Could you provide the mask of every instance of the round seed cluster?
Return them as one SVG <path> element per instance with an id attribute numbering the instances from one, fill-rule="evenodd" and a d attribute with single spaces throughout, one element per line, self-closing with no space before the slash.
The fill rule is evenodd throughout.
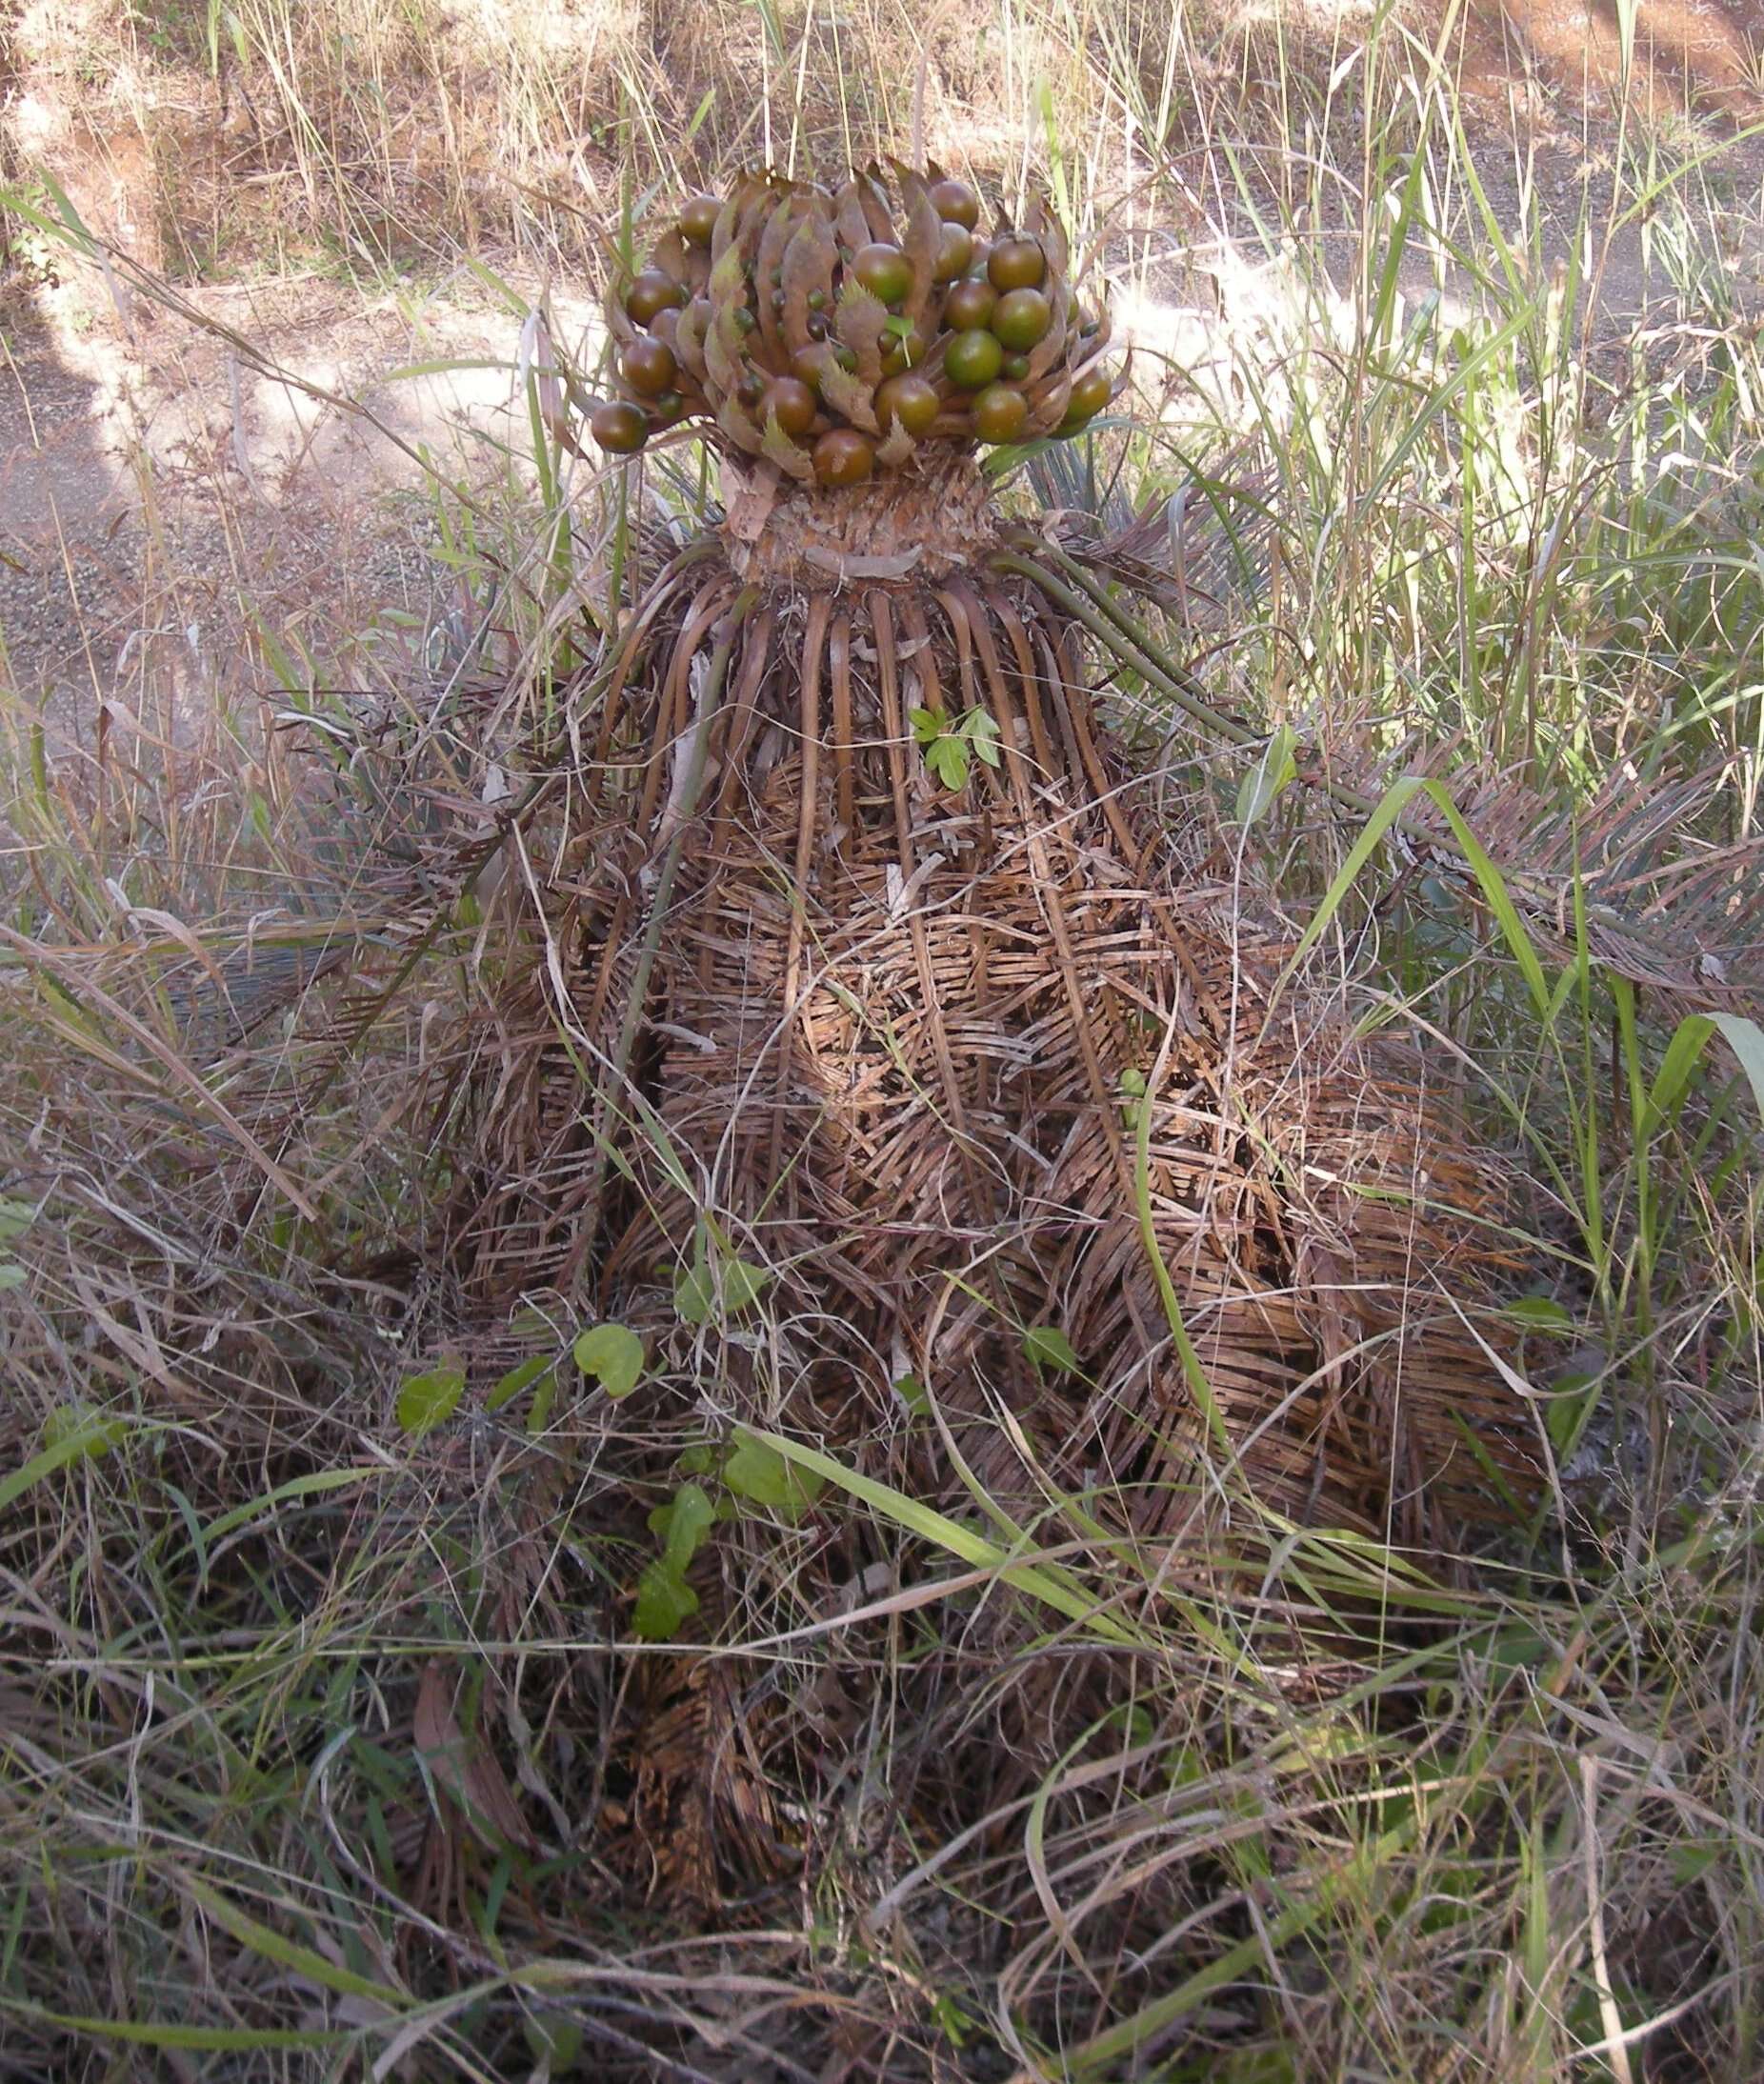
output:
<path id="1" fill-rule="evenodd" d="M 728 195 L 690 198 L 642 271 L 619 284 L 609 307 L 620 394 L 595 406 L 590 426 L 601 447 L 619 455 L 638 451 L 652 434 L 687 420 L 712 419 L 728 446 L 772 462 L 792 479 L 841 488 L 908 465 L 927 442 L 965 448 L 1080 432 L 1110 401 L 1114 383 L 1103 360 L 1110 331 L 1106 311 L 1088 311 L 1072 288 L 1066 237 L 1037 199 L 1019 225 L 1000 222 L 982 234 L 980 199 L 965 182 L 893 165 L 893 194 L 874 165 L 834 191 L 758 170 L 742 175 Z"/>

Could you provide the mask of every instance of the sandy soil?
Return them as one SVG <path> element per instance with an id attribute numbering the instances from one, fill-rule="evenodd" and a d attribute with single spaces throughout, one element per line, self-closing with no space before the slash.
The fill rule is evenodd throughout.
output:
<path id="1" fill-rule="evenodd" d="M 152 652 L 194 700 L 211 701 L 262 671 L 243 641 L 256 620 L 325 662 L 366 630 L 418 648 L 449 603 L 450 576 L 438 561 L 422 469 L 388 434 L 427 451 L 449 480 L 475 485 L 501 473 L 500 444 L 525 439 L 510 413 L 519 324 L 468 280 L 366 298 L 344 284 L 316 279 L 200 293 L 201 310 L 252 340 L 274 364 L 350 403 L 327 404 L 266 374 L 198 328 L 134 297 L 126 311 L 91 309 L 91 279 L 11 297 L 0 306 L 0 618 L 15 691 L 62 713 L 92 709 L 91 697 L 144 687 Z M 557 299 L 567 326 L 587 318 Z M 348 408 L 366 407 L 386 433 Z"/>

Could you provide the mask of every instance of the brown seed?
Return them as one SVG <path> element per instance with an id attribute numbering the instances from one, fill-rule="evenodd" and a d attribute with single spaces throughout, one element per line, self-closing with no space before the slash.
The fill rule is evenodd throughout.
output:
<path id="1" fill-rule="evenodd" d="M 958 179 L 947 178 L 931 185 L 929 198 L 941 219 L 957 224 L 972 232 L 977 225 L 980 212 L 979 198 L 972 188 Z"/>
<path id="2" fill-rule="evenodd" d="M 997 293 L 984 278 L 969 277 L 954 284 L 946 295 L 943 311 L 944 325 L 957 331 L 974 330 L 987 326 L 997 301 Z"/>
<path id="3" fill-rule="evenodd" d="M 1038 288 L 1046 276 L 1046 259 L 1038 241 L 1029 235 L 1010 233 L 993 241 L 987 257 L 987 277 L 1001 294 L 1014 290 Z"/>
<path id="4" fill-rule="evenodd" d="M 598 405 L 591 414 L 590 427 L 594 439 L 604 450 L 620 454 L 634 453 L 644 446 L 649 431 L 644 413 L 634 405 L 620 400 Z"/>
<path id="5" fill-rule="evenodd" d="M 823 372 L 829 362 L 837 362 L 833 344 L 819 340 L 795 351 L 791 359 L 791 371 L 793 377 L 818 396 Z"/>
<path id="6" fill-rule="evenodd" d="M 882 361 L 883 375 L 891 377 L 910 369 L 916 369 L 923 364 L 929 351 L 929 343 L 917 328 L 912 328 L 907 334 L 892 336 Z"/>
<path id="7" fill-rule="evenodd" d="M 877 387 L 874 396 L 875 411 L 884 428 L 899 424 L 915 439 L 927 432 L 937 418 L 941 402 L 933 385 L 922 375 L 904 373 L 892 376 Z"/>
<path id="8" fill-rule="evenodd" d="M 971 265 L 973 253 L 973 240 L 971 231 L 959 223 L 945 221 L 942 228 L 939 247 L 932 272 L 934 281 L 941 283 L 952 281 L 963 274 Z"/>
<path id="9" fill-rule="evenodd" d="M 648 335 L 642 335 L 624 350 L 620 364 L 621 374 L 630 389 L 647 397 L 658 396 L 672 389 L 677 372 L 675 356 L 666 343 Z"/>
<path id="10" fill-rule="evenodd" d="M 780 430 L 789 436 L 795 437 L 806 433 L 813 423 L 816 411 L 816 393 L 808 384 L 793 376 L 773 378 L 761 398 L 759 415 L 763 422 L 769 415 L 775 416 Z"/>
<path id="11" fill-rule="evenodd" d="M 679 229 L 684 238 L 691 244 L 701 247 L 710 247 L 722 206 L 718 198 L 708 192 L 690 198 L 679 213 Z"/>
<path id="12" fill-rule="evenodd" d="M 813 466 L 819 482 L 829 488 L 850 487 L 862 483 L 871 476 L 874 461 L 874 446 L 864 434 L 849 428 L 837 428 L 822 435 L 815 444 L 812 453 Z"/>
<path id="13" fill-rule="evenodd" d="M 638 325 L 646 325 L 663 309 L 683 304 L 688 300 L 688 291 L 662 270 L 645 270 L 637 275 L 626 296 L 625 307 L 628 315 Z"/>

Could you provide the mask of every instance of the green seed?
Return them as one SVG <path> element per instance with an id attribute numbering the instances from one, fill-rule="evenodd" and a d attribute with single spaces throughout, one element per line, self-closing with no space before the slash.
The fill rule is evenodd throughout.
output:
<path id="1" fill-rule="evenodd" d="M 1051 326 L 1052 314 L 1048 299 L 1039 290 L 1027 288 L 1011 291 L 999 298 L 991 321 L 992 330 L 1008 349 L 1022 351 L 1032 349 L 1045 337 Z"/>
<path id="2" fill-rule="evenodd" d="M 1113 382 L 1107 371 L 1097 368 L 1088 371 L 1074 382 L 1070 396 L 1065 419 L 1081 423 L 1090 419 L 1109 403 L 1113 390 Z"/>
<path id="3" fill-rule="evenodd" d="M 1002 369 L 1003 350 L 998 340 L 992 332 L 982 330 L 960 331 L 945 350 L 945 370 L 952 383 L 961 390 L 980 391 L 997 379 Z"/>
<path id="4" fill-rule="evenodd" d="M 851 265 L 852 273 L 860 284 L 885 305 L 892 306 L 905 298 L 912 288 L 912 264 L 898 247 L 880 242 L 872 242 L 859 250 Z"/>

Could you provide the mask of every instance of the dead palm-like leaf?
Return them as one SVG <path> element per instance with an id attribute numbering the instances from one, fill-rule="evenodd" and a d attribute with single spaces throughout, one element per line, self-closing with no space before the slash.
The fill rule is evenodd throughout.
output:
<path id="1" fill-rule="evenodd" d="M 455 1155 L 439 1248 L 481 1313 L 499 1316 L 540 1285 L 633 1324 L 684 1361 L 675 1283 L 702 1248 L 707 1209 L 739 1258 L 776 1272 L 776 1307 L 809 1312 L 818 1329 L 795 1373 L 789 1422 L 854 1446 L 887 1421 L 895 1372 L 936 1385 L 978 1480 L 1007 1489 L 1024 1440 L 1055 1480 L 1082 1488 L 1106 1475 L 1136 1533 L 1166 1538 L 1208 1519 L 1227 1476 L 1266 1511 L 1433 1540 L 1500 1501 L 1481 1455 L 1526 1488 L 1530 1429 L 1488 1351 L 1503 1343 L 1490 1299 L 1510 1272 L 1499 1166 L 1462 1146 L 1414 1062 L 1353 1046 L 1322 1008 L 1272 1009 L 1270 986 L 1286 950 L 1218 893 L 1181 887 L 1085 691 L 1074 626 L 1001 551 L 977 472 L 960 463 L 917 493 L 790 494 L 684 587 L 673 573 L 576 728 L 593 761 L 520 838 L 535 934 L 488 1008 L 436 1048 L 437 1135 Z M 920 756 L 924 732 L 966 729 L 960 787 Z M 1061 1370 L 1024 1356 L 1026 1330 L 1058 1325 L 1077 1364 Z M 1180 1357 L 1184 1332 L 1206 1376 L 1223 1440 Z"/>

